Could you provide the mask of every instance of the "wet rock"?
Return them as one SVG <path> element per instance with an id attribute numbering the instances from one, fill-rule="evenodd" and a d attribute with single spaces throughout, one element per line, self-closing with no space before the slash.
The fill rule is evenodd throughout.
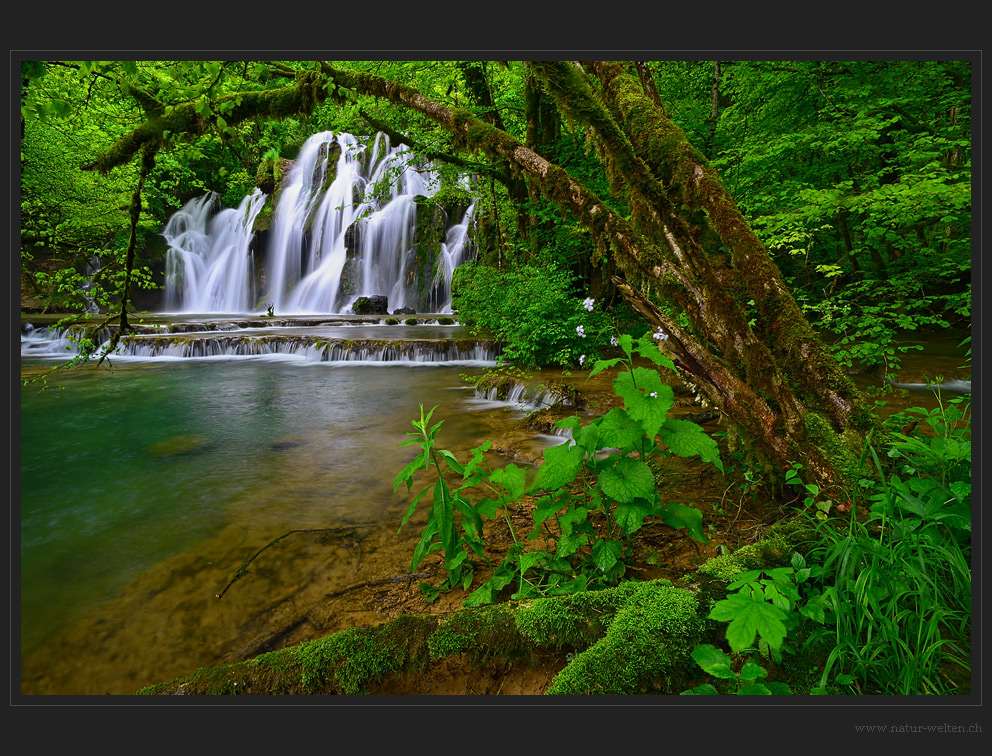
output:
<path id="1" fill-rule="evenodd" d="M 199 435 L 174 436 L 148 446 L 148 453 L 154 456 L 167 457 L 199 452 L 211 444 L 211 440 L 207 437 Z"/>
<path id="2" fill-rule="evenodd" d="M 721 414 L 715 410 L 705 410 L 695 414 L 687 414 L 680 418 L 681 419 L 701 425 L 719 418 Z"/>
<path id="3" fill-rule="evenodd" d="M 369 297 L 363 296 L 358 298 L 352 305 L 352 309 L 355 314 L 379 314 L 384 315 L 388 314 L 388 298 L 384 295 L 374 295 Z"/>
<path id="4" fill-rule="evenodd" d="M 412 315 L 416 314 L 416 310 L 413 308 L 408 306 L 401 308 L 395 309 L 392 314 L 395 315 Z"/>
<path id="5" fill-rule="evenodd" d="M 303 440 L 286 438 L 287 439 L 279 439 L 274 441 L 269 444 L 269 447 L 274 450 L 283 450 L 295 448 L 305 444 L 308 442 Z"/>

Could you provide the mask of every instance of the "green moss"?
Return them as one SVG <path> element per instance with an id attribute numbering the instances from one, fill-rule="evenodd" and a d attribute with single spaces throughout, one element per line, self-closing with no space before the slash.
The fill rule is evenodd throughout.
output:
<path id="1" fill-rule="evenodd" d="M 512 605 L 504 603 L 456 613 L 443 621 L 427 641 L 431 658 L 436 659 L 468 651 L 478 661 L 496 655 L 513 657 L 520 655 L 524 640 L 514 622 L 514 610 Z"/>
<path id="2" fill-rule="evenodd" d="M 812 411 L 803 417 L 809 440 L 843 476 L 846 484 L 850 487 L 857 484 L 862 440 L 859 433 L 853 429 L 842 434 L 837 433 L 826 418 Z"/>
<path id="3" fill-rule="evenodd" d="M 399 324 L 399 320 L 395 318 L 386 318 L 383 322 L 387 325 L 395 325 Z"/>
<path id="4" fill-rule="evenodd" d="M 417 319 L 413 317 L 408 317 L 410 318 L 406 318 L 403 322 L 407 325 L 415 325 L 419 322 L 418 321 Z"/>
<path id="5" fill-rule="evenodd" d="M 699 613 L 700 605 L 696 595 L 689 591 L 647 582 L 639 586 L 616 614 L 603 638 L 574 658 L 571 663 L 556 676 L 547 694 L 618 694 L 623 695 L 672 691 L 689 679 L 692 661 L 689 654 L 704 630 L 704 622 Z"/>
<path id="6" fill-rule="evenodd" d="M 732 553 L 718 556 L 710 559 L 699 568 L 698 572 L 704 575 L 729 582 L 740 573 L 749 570 L 779 566 L 788 562 L 793 549 L 790 539 L 781 531 L 769 531 L 763 539 L 756 543 L 745 545 Z"/>

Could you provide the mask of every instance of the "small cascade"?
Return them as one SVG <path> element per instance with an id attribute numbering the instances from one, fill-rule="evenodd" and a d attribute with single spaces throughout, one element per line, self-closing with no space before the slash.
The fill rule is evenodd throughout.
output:
<path id="1" fill-rule="evenodd" d="M 475 391 L 476 398 L 481 401 L 497 403 L 504 406 L 509 406 L 522 412 L 532 412 L 555 406 L 573 406 L 571 399 L 564 394 L 542 384 L 522 381 L 505 376 L 495 376 L 477 383 Z"/>
<path id="2" fill-rule="evenodd" d="M 86 282 L 81 288 L 82 293 L 86 304 L 84 311 L 88 314 L 94 314 L 99 313 L 99 308 L 96 302 L 96 295 L 93 291 L 94 287 L 94 279 L 96 275 L 102 268 L 102 262 L 98 255 L 94 254 L 88 263 L 85 272 Z"/>
<path id="3" fill-rule="evenodd" d="M 169 246 L 166 258 L 166 306 L 168 311 L 206 313 L 245 313 L 255 308 L 256 290 L 253 255 L 250 246 L 254 236 L 252 228 L 267 196 L 257 189 L 242 200 L 237 209 L 223 209 L 216 213 L 217 195 L 211 192 L 200 198 L 192 200 L 170 218 L 162 233 Z"/>
<path id="4" fill-rule="evenodd" d="M 121 339 L 113 359 L 153 360 L 158 359 L 228 358 L 279 356 L 308 362 L 422 365 L 462 365 L 476 367 L 494 367 L 499 357 L 496 342 L 478 338 L 397 338 L 394 333 L 388 338 L 345 338 L 322 333 L 319 325 L 307 322 L 259 327 L 255 321 L 204 323 L 143 324 Z M 112 334 L 109 328 L 96 329 L 91 326 L 71 326 L 67 328 L 37 328 L 25 323 L 21 337 L 21 356 L 25 357 L 66 359 L 78 354 L 77 344 L 84 336 L 96 343 L 106 345 Z M 335 325 L 330 328 L 339 332 L 348 326 Z"/>
<path id="5" fill-rule="evenodd" d="M 432 311 L 440 313 L 451 313 L 451 286 L 454 269 L 466 261 L 466 256 L 469 249 L 469 229 L 474 216 L 475 203 L 471 202 L 461 222 L 450 228 L 447 232 L 445 241 L 442 245 L 438 261 L 434 284 L 431 294 Z"/>

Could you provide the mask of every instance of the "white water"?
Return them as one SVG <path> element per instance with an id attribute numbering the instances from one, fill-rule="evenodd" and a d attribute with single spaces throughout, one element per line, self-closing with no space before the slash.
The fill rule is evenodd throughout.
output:
<path id="1" fill-rule="evenodd" d="M 251 228 L 267 197 L 257 189 L 242 200 L 237 209 L 223 209 L 214 214 L 218 195 L 212 192 L 191 201 L 169 219 L 162 233 L 169 246 L 166 261 L 166 306 L 169 311 L 216 313 L 243 313 L 253 309 L 256 286 L 253 254 L 249 249 L 254 236 Z"/>
<path id="2" fill-rule="evenodd" d="M 464 262 L 470 250 L 469 231 L 475 204 L 470 205 L 463 218 L 450 227 L 439 250 L 425 250 L 434 257 L 432 281 L 418 281 L 416 240 L 417 196 L 434 197 L 441 180 L 432 167 L 420 165 L 405 147 L 393 148 L 383 133 L 366 142 L 350 134 L 325 131 L 307 139 L 282 186 L 265 249 L 260 282 L 254 278 L 252 255 L 247 252 L 253 237 L 251 227 L 266 197 L 256 190 L 236 211 L 223 210 L 209 222 L 216 202 L 213 194 L 192 201 L 170 219 L 163 233 L 169 243 L 167 303 L 168 312 L 225 313 L 262 312 L 269 304 L 277 315 L 291 315 L 350 312 L 352 303 L 360 296 L 386 295 L 390 311 L 410 306 L 418 311 L 450 313 L 450 283 L 454 268 Z"/>
<path id="3" fill-rule="evenodd" d="M 180 323 L 174 332 L 167 324 L 146 324 L 142 327 L 149 332 L 124 336 L 110 361 L 161 361 L 195 359 L 257 359 L 290 360 L 331 365 L 355 364 L 402 366 L 458 366 L 480 368 L 493 367 L 497 364 L 498 348 L 494 342 L 465 337 L 458 328 L 433 324 L 414 326 L 386 326 L 366 323 L 325 327 L 274 326 L 262 328 L 236 327 L 229 323 L 207 323 L 203 324 L 205 330 L 185 330 Z M 82 332 L 77 328 L 35 328 L 27 324 L 21 334 L 21 357 L 66 360 L 79 354 L 77 341 Z M 96 338 L 103 343 L 97 353 L 106 348 L 112 333 L 104 328 Z"/>

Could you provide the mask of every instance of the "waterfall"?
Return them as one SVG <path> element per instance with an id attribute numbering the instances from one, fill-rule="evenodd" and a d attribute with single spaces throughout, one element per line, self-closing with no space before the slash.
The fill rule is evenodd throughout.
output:
<path id="1" fill-rule="evenodd" d="M 431 299 L 435 311 L 439 313 L 451 313 L 451 285 L 454 269 L 464 262 L 469 248 L 468 232 L 473 218 L 475 203 L 471 202 L 461 222 L 448 230 L 445 241 L 442 245 L 437 267 Z"/>
<path id="2" fill-rule="evenodd" d="M 325 130 L 310 137 L 303 145 L 278 194 L 270 228 L 259 263 L 260 280 L 255 282 L 250 254 L 223 257 L 218 248 L 230 249 L 235 233 L 227 243 L 219 239 L 216 219 L 207 227 L 216 195 L 195 199 L 172 217 L 163 232 L 170 245 L 166 301 L 169 311 L 209 313 L 248 312 L 270 302 L 277 315 L 348 313 L 358 297 L 387 296 L 390 310 L 409 307 L 419 311 L 450 313 L 450 286 L 453 269 L 464 262 L 470 248 L 468 232 L 475 204 L 471 204 L 462 219 L 449 228 L 439 250 L 417 249 L 418 198 L 432 198 L 440 186 L 440 176 L 404 146 L 393 147 L 384 133 L 368 139 Z M 247 253 L 251 225 L 265 197 L 256 191 L 247 207 L 230 212 L 245 220 L 236 246 Z M 461 179 L 462 186 L 468 190 L 468 178 Z"/>
<path id="3" fill-rule="evenodd" d="M 237 209 L 224 209 L 214 213 L 218 195 L 212 192 L 189 202 L 169 219 L 162 233 L 168 245 L 166 260 L 166 306 L 169 311 L 201 313 L 244 313 L 255 307 L 254 259 L 249 247 L 254 236 L 252 228 L 267 196 L 257 189 L 242 200 Z"/>
<path id="4" fill-rule="evenodd" d="M 86 303 L 85 312 L 88 314 L 94 314 L 99 313 L 99 307 L 96 302 L 96 293 L 93 292 L 94 286 L 94 279 L 96 275 L 102 268 L 102 262 L 98 255 L 93 255 L 87 265 L 85 272 L 86 282 L 81 288 L 82 294 Z"/>

